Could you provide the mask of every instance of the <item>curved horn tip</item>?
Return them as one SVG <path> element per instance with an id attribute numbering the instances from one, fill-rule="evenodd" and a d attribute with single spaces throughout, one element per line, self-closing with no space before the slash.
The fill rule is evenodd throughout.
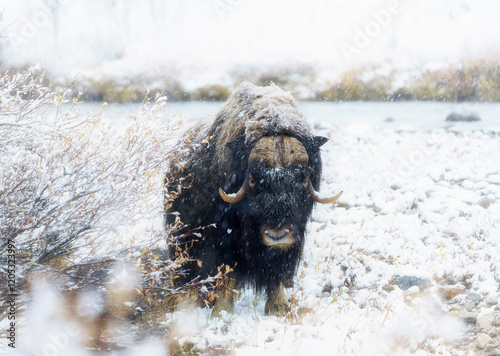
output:
<path id="1" fill-rule="evenodd" d="M 238 191 L 237 193 L 228 195 L 229 194 L 226 194 L 222 188 L 219 188 L 219 193 L 221 197 L 225 202 L 233 204 L 238 202 L 244 198 L 246 192 L 243 188 Z"/>
<path id="2" fill-rule="evenodd" d="M 336 201 L 342 196 L 343 192 L 344 191 L 340 191 L 338 194 L 332 197 L 324 199 L 326 200 L 326 203 L 331 203 Z"/>
<path id="3" fill-rule="evenodd" d="M 343 191 L 334 196 L 325 198 L 319 198 L 316 193 L 314 189 L 310 183 L 310 188 L 312 199 L 316 202 L 321 204 L 325 204 L 332 203 L 339 199 L 343 193 Z"/>
<path id="4" fill-rule="evenodd" d="M 238 202 L 242 200 L 245 196 L 248 183 L 248 176 L 244 181 L 238 192 L 237 192 L 233 194 L 226 194 L 222 188 L 219 188 L 219 194 L 221 197 L 225 202 L 233 204 Z"/>

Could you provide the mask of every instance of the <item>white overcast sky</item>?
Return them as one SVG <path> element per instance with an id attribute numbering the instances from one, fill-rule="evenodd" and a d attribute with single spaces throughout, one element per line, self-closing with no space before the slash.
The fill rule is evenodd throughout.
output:
<path id="1" fill-rule="evenodd" d="M 444 62 L 452 60 L 474 58 L 500 52 L 500 0 L 357 0 L 353 1 L 339 0 L 169 0 L 0 0 L 0 9 L 5 9 L 1 28 L 8 39 L 1 39 L 0 54 L 4 62 L 15 64 L 42 61 L 47 68 L 57 74 L 70 74 L 100 68 L 104 71 L 127 68 L 133 73 L 169 65 L 180 67 L 196 66 L 207 71 L 239 65 L 247 65 L 308 63 L 341 71 L 356 66 L 391 62 L 398 67 L 417 67 L 425 62 Z"/>

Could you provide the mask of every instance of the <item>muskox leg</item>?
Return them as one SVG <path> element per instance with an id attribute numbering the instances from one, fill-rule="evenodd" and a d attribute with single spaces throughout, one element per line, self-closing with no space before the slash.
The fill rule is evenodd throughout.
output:
<path id="1" fill-rule="evenodd" d="M 226 282 L 220 286 L 216 288 L 216 293 L 218 296 L 215 301 L 215 303 L 211 315 L 213 317 L 219 317 L 221 311 L 225 310 L 227 312 L 231 313 L 233 310 L 235 299 L 237 295 L 236 289 L 238 284 L 236 278 L 232 278 L 233 276 L 228 278 Z"/>
<path id="2" fill-rule="evenodd" d="M 265 307 L 265 315 L 274 315 L 283 316 L 289 311 L 290 307 L 288 300 L 285 293 L 284 286 L 282 282 L 280 282 L 279 287 L 275 289 L 268 291 L 268 298 Z"/>

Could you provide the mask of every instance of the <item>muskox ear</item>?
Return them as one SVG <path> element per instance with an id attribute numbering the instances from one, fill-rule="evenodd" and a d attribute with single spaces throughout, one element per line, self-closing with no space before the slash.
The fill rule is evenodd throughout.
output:
<path id="1" fill-rule="evenodd" d="M 321 136 L 316 136 L 309 140 L 308 150 L 310 155 L 317 153 L 322 145 L 324 145 L 329 139 L 329 138 Z"/>
<path id="2" fill-rule="evenodd" d="M 314 138 L 315 144 L 316 144 L 318 148 L 325 144 L 329 139 L 329 138 L 322 136 L 315 136 Z"/>

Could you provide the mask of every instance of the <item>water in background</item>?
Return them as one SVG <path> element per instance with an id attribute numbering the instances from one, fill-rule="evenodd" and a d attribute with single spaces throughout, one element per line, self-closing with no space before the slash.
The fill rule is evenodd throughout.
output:
<path id="1" fill-rule="evenodd" d="M 300 102 L 300 108 L 312 125 L 324 128 L 333 127 L 343 127 L 353 124 L 369 124 L 375 126 L 397 130 L 412 131 L 420 131 L 453 126 L 460 129 L 469 130 L 477 130 L 482 129 L 490 131 L 500 132 L 500 103 L 459 103 L 437 102 L 306 102 Z M 189 101 L 191 102 L 168 102 L 166 108 L 169 115 L 178 114 L 188 127 L 200 120 L 212 118 L 222 106 L 222 102 Z M 103 116 L 111 125 L 119 127 L 125 125 L 128 117 L 137 114 L 140 104 L 135 103 L 131 104 L 110 104 L 105 110 Z M 482 121 L 452 123 L 444 121 L 451 111 L 460 113 L 473 112 L 479 115 Z M 78 106 L 82 112 L 91 111 L 98 111 L 103 103 L 85 103 Z"/>

